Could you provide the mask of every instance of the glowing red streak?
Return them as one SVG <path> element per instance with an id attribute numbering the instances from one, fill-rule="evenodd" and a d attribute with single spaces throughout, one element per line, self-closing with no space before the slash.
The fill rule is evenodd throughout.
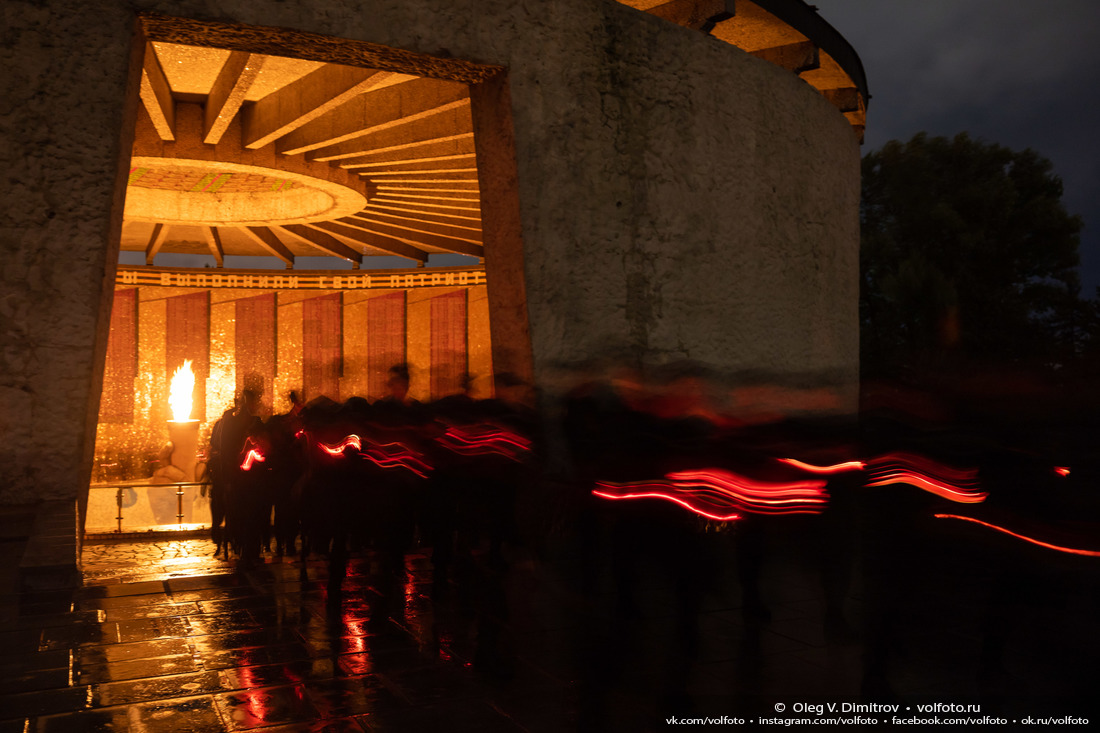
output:
<path id="1" fill-rule="evenodd" d="M 330 446 L 322 442 L 318 442 L 319 447 L 331 456 L 339 456 L 343 455 L 344 451 L 348 446 L 353 447 L 357 451 L 361 451 L 361 440 L 358 435 L 348 435 L 342 442 L 334 446 Z"/>
<path id="2" fill-rule="evenodd" d="M 978 503 L 984 501 L 988 495 L 977 487 L 977 469 L 958 469 L 938 463 L 922 456 L 903 453 L 886 454 L 871 462 L 872 480 L 867 483 L 867 487 L 884 486 L 894 484 L 908 484 L 955 502 L 964 503 Z"/>
<path id="3" fill-rule="evenodd" d="M 716 470 L 673 472 L 665 476 L 681 489 L 694 489 L 713 492 L 727 497 L 738 503 L 777 506 L 799 504 L 807 506 L 817 504 L 823 505 L 827 500 L 824 492 L 825 482 L 816 480 L 783 483 L 765 482 L 755 480 L 726 471 Z"/>
<path id="4" fill-rule="evenodd" d="M 935 518 L 950 518 L 975 523 L 1009 535 L 1038 546 L 1043 547 L 1065 553 L 1094 557 L 1100 557 L 1100 551 L 1083 550 L 1056 545 L 1020 534 L 1003 527 L 970 517 L 950 514 L 935 514 Z"/>
<path id="5" fill-rule="evenodd" d="M 1054 467 L 1054 471 L 1058 474 L 1064 477 L 1070 475 L 1070 468 L 1059 466 Z"/>
<path id="6" fill-rule="evenodd" d="M 958 503 L 981 503 L 988 497 L 989 493 L 955 486 L 915 472 L 900 469 L 882 475 L 879 479 L 866 483 L 867 487 L 883 486 L 900 483 L 908 484 Z"/>
<path id="7" fill-rule="evenodd" d="M 787 458 L 780 458 L 779 461 L 796 467 L 810 473 L 825 475 L 835 474 L 849 471 L 862 470 L 866 465 L 861 461 L 851 461 L 825 466 L 819 466 L 803 462 L 795 459 Z"/>
<path id="8" fill-rule="evenodd" d="M 914 470 L 926 475 L 931 475 L 944 480 L 954 482 L 970 483 L 977 481 L 977 469 L 957 469 L 918 455 L 903 453 L 891 453 L 879 457 L 870 462 L 872 468 L 884 468 L 896 463 L 904 468 Z"/>
<path id="9" fill-rule="evenodd" d="M 241 463 L 240 468 L 245 471 L 250 471 L 253 464 L 257 462 L 263 462 L 266 460 L 263 454 L 258 449 L 254 448 L 249 450 L 243 462 Z"/>
<path id="10" fill-rule="evenodd" d="M 733 509 L 758 513 L 819 513 L 828 499 L 824 491 L 825 482 L 820 480 L 783 483 L 762 482 L 721 470 L 709 469 L 698 471 L 688 471 L 668 474 L 665 481 L 619 484 L 601 482 L 596 486 L 603 491 L 593 491 L 596 495 L 607 498 L 664 498 L 679 504 L 700 515 L 720 520 L 727 516 L 741 516 L 723 514 Z"/>
<path id="11" fill-rule="evenodd" d="M 520 456 L 531 450 L 531 441 L 515 433 L 494 427 L 482 427 L 462 428 L 451 425 L 439 439 L 439 444 L 455 453 L 468 456 L 494 454 L 501 455 L 516 461 L 521 460 Z"/>
<path id="12" fill-rule="evenodd" d="M 593 490 L 594 495 L 609 499 L 625 499 L 658 498 L 673 502 L 701 516 L 718 521 L 732 521 L 741 519 L 741 515 L 734 513 L 724 515 L 712 514 L 691 504 L 687 501 L 664 493 L 657 492 L 630 494 L 611 494 Z"/>

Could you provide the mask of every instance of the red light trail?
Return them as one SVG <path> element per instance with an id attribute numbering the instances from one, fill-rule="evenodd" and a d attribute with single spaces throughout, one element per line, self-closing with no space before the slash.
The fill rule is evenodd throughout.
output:
<path id="1" fill-rule="evenodd" d="M 631 499 L 658 498 L 676 503 L 701 516 L 719 521 L 730 521 L 741 518 L 742 512 L 776 514 L 819 513 L 827 503 L 824 481 L 816 480 L 780 483 L 759 481 L 720 469 L 672 472 L 662 481 L 618 483 L 599 482 L 592 494 L 609 499 Z"/>
<path id="2" fill-rule="evenodd" d="M 263 462 L 266 460 L 262 452 L 255 448 L 251 448 L 248 452 L 243 462 L 241 463 L 240 468 L 245 471 L 250 471 L 255 462 Z"/>
<path id="3" fill-rule="evenodd" d="M 872 479 L 866 483 L 866 488 L 896 484 L 907 484 L 957 503 L 981 503 L 989 496 L 978 488 L 977 469 L 957 469 L 920 456 L 903 453 L 891 453 L 878 458 L 868 464 Z"/>
<path id="4" fill-rule="evenodd" d="M 851 461 L 825 466 L 819 466 L 803 462 L 796 459 L 788 458 L 780 458 L 779 461 L 793 466 L 809 473 L 824 475 L 829 475 L 852 471 L 863 470 L 866 464 L 861 461 Z"/>
<path id="5" fill-rule="evenodd" d="M 1008 535 L 1035 545 L 1065 553 L 1093 557 L 1100 557 L 1100 551 L 1085 550 L 1057 545 L 1023 535 L 1003 527 L 971 517 L 951 514 L 935 514 L 934 517 L 953 519 L 974 523 Z"/>

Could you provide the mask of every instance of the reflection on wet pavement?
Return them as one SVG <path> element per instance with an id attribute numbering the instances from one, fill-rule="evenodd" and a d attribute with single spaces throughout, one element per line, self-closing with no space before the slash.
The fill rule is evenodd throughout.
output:
<path id="1" fill-rule="evenodd" d="M 210 558 L 211 545 L 205 541 L 87 546 L 84 556 L 88 585 L 75 591 L 27 593 L 0 603 L 0 731 L 421 731 L 653 730 L 664 712 L 738 714 L 765 700 L 805 698 L 881 702 L 862 691 L 865 649 L 861 644 L 833 638 L 822 623 L 823 595 L 815 565 L 798 560 L 788 536 L 767 567 L 768 615 L 740 598 L 733 564 L 705 566 L 713 593 L 685 592 L 681 579 L 699 577 L 663 560 L 661 550 L 638 556 L 628 605 L 612 564 L 566 573 L 576 553 L 539 560 L 517 549 L 504 570 L 476 556 L 445 585 L 434 584 L 429 557 L 410 553 L 403 573 L 388 575 L 369 553 L 349 559 L 340 584 L 331 581 L 327 560 L 269 559 L 245 572 Z M 912 656 L 901 660 L 893 682 L 937 699 L 981 691 L 966 660 L 973 658 L 981 624 L 971 570 L 958 570 L 958 554 L 946 552 L 931 581 L 951 584 L 951 613 L 935 614 L 932 602 L 905 611 L 903 631 Z M 1017 645 L 1019 659 L 1041 670 L 1048 689 L 1082 673 L 1050 669 L 1051 656 L 1036 654 L 1029 636 Z M 856 587 L 848 600 L 855 620 L 864 612 L 866 591 Z M 724 547 L 729 538 L 708 534 L 691 552 Z M 1022 679 L 1007 679 L 1005 699 Z"/>

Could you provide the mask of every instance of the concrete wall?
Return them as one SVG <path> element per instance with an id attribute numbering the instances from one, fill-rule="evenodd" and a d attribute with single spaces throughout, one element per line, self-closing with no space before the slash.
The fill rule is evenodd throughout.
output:
<path id="1" fill-rule="evenodd" d="M 718 41 L 606 0 L 290 0 L 115 0 L 109 3 L 43 0 L 7 3 L 0 38 L 5 72 L 0 81 L 0 161 L 8 181 L 0 191 L 0 326 L 4 345 L 0 365 L 0 501 L 74 497 L 89 475 L 112 288 L 128 149 L 136 106 L 140 47 L 134 44 L 136 11 L 291 28 L 509 67 L 525 276 L 535 376 L 541 378 L 555 365 L 614 350 L 639 361 L 663 362 L 692 359 L 721 369 L 839 387 L 854 408 L 857 370 L 858 145 L 845 119 L 811 88 L 792 75 Z"/>

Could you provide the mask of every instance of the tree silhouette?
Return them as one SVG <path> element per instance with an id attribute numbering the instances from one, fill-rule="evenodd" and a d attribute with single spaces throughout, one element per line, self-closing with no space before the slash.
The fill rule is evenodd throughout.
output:
<path id="1" fill-rule="evenodd" d="M 1049 161 L 1030 149 L 1018 151 L 972 139 L 965 132 L 951 139 L 918 134 L 908 142 L 892 141 L 863 158 L 861 218 L 861 331 L 863 372 L 870 376 L 894 376 L 977 361 L 1052 363 L 1065 358 L 1067 348 L 1079 350 L 1091 305 L 1079 298 L 1078 253 L 1081 218 L 1068 214 L 1061 200 L 1062 186 Z"/>

